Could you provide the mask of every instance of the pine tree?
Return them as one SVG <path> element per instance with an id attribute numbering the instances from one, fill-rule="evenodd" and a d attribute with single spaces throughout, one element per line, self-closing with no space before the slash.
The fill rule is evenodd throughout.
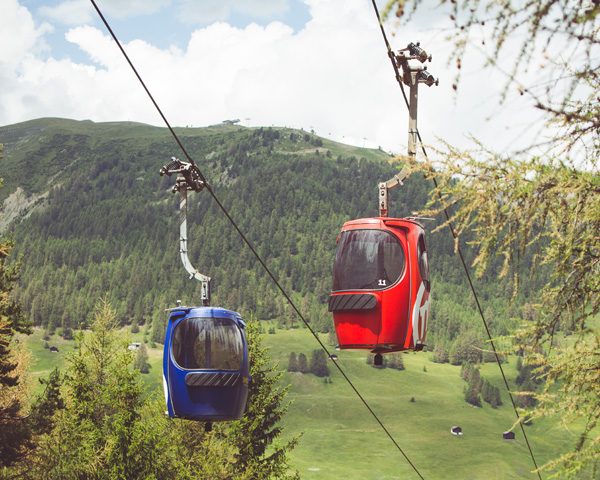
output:
<path id="1" fill-rule="evenodd" d="M 449 359 L 449 354 L 446 346 L 441 342 L 437 342 L 433 350 L 432 361 L 435 363 L 448 363 Z"/>
<path id="2" fill-rule="evenodd" d="M 298 371 L 302 373 L 307 373 L 309 372 L 308 361 L 306 355 L 303 353 L 299 353 L 298 356 Z"/>
<path id="3" fill-rule="evenodd" d="M 440 213 L 437 205 L 452 207 L 449 220 L 455 232 L 461 232 L 475 251 L 473 263 L 479 275 L 495 272 L 513 281 L 512 296 L 531 295 L 537 304 L 533 319 L 523 310 L 523 327 L 515 338 L 515 351 L 532 356 L 543 373 L 544 382 L 532 418 L 555 416 L 563 425 L 578 424 L 584 425 L 570 451 L 555 451 L 556 458 L 539 467 L 555 476 L 580 477 L 588 469 L 594 476 L 600 452 L 600 397 L 597 393 L 600 377 L 597 354 L 600 349 L 600 336 L 593 326 L 600 310 L 598 290 L 600 230 L 599 159 L 600 103 L 597 98 L 600 87 L 597 58 L 589 53 L 598 45 L 598 24 L 600 9 L 597 1 L 530 2 L 465 0 L 460 2 L 440 2 L 442 8 L 448 7 L 455 27 L 450 36 L 454 44 L 452 62 L 456 61 L 457 73 L 453 88 L 457 89 L 464 64 L 475 44 L 468 39 L 485 24 L 487 29 L 476 46 L 488 69 L 515 73 L 505 76 L 502 101 L 515 89 L 532 100 L 531 107 L 543 115 L 539 123 L 552 128 L 542 152 L 538 152 L 538 138 L 508 156 L 494 151 L 480 143 L 463 151 L 448 145 L 436 157 L 436 164 L 425 167 L 426 174 L 435 177 L 436 187 L 431 193 L 431 205 L 437 204 L 428 215 Z M 543 63 L 543 75 L 529 80 L 529 85 L 543 83 L 548 86 L 541 92 L 521 87 L 523 78 L 518 72 L 531 71 L 541 54 L 558 50 L 571 52 L 565 61 Z M 426 8 L 421 0 L 392 0 L 387 9 L 410 18 Z M 575 337 L 564 342 L 557 333 L 561 331 Z"/>
<path id="4" fill-rule="evenodd" d="M 390 368 L 398 370 L 403 370 L 405 369 L 403 361 L 403 354 L 397 353 L 393 353 L 388 355 L 387 354 L 388 360 L 387 367 Z"/>
<path id="5" fill-rule="evenodd" d="M 148 362 L 148 356 L 147 349 L 144 343 L 142 343 L 136 353 L 134 362 L 133 367 L 139 371 L 140 373 L 145 374 L 149 373 L 150 369 L 150 365 Z"/>
<path id="6" fill-rule="evenodd" d="M 165 318 L 161 314 L 161 312 L 156 312 L 154 316 L 153 315 L 151 330 L 150 338 L 152 342 L 160 343 L 164 343 L 166 329 Z"/>
<path id="7" fill-rule="evenodd" d="M 131 324 L 131 328 L 130 330 L 132 334 L 138 333 L 139 331 L 139 325 L 137 319 L 134 318 L 134 319 Z"/>
<path id="8" fill-rule="evenodd" d="M 492 386 L 492 390 L 490 404 L 493 408 L 496 408 L 502 405 L 501 397 L 499 388 L 495 386 Z"/>
<path id="9" fill-rule="evenodd" d="M 468 384 L 464 391 L 465 395 L 465 400 L 466 402 L 476 406 L 481 406 L 481 399 L 480 394 L 482 387 L 483 383 L 481 379 L 479 370 L 470 364 L 465 364 L 469 366 L 464 369 L 466 380 Z"/>
<path id="10" fill-rule="evenodd" d="M 323 350 L 319 349 L 317 350 L 313 350 L 311 358 L 310 367 L 310 372 L 317 376 L 322 377 L 329 376 L 330 374 L 329 368 L 327 364 L 327 356 Z"/>
<path id="11" fill-rule="evenodd" d="M 297 357 L 295 352 L 291 352 L 289 358 L 287 370 L 289 372 L 297 372 L 299 371 L 298 366 L 298 362 Z"/>
<path id="12" fill-rule="evenodd" d="M 36 399 L 31 408 L 29 419 L 29 423 L 33 431 L 37 434 L 49 433 L 52 429 L 54 425 L 54 414 L 59 410 L 64 409 L 65 404 L 60 391 L 62 380 L 59 372 L 56 367 L 50 374 L 48 378 L 39 380 L 45 387 L 44 392 Z"/>
<path id="13" fill-rule="evenodd" d="M 493 386 L 484 378 L 481 382 L 481 396 L 483 400 L 484 401 L 490 404 L 493 398 Z"/>
<path id="14" fill-rule="evenodd" d="M 247 409 L 242 419 L 234 422 L 229 436 L 236 448 L 233 478 L 246 480 L 276 478 L 296 478 L 297 475 L 288 474 L 287 453 L 297 444 L 297 437 L 281 445 L 273 445 L 274 440 L 278 438 L 282 431 L 280 421 L 288 407 L 282 403 L 288 389 L 279 387 L 278 383 L 282 375 L 275 366 L 269 364 L 268 352 L 263 345 L 255 325 L 256 321 L 250 321 L 247 328 L 247 333 L 249 353 L 252 359 L 250 371 L 252 378 L 249 388 L 249 397 Z"/>
<path id="15" fill-rule="evenodd" d="M 452 365 L 460 365 L 465 362 L 474 363 L 479 363 L 482 359 L 482 341 L 478 336 L 470 332 L 468 332 L 456 338 L 451 347 L 449 355 L 449 360 Z"/>
<path id="16" fill-rule="evenodd" d="M 70 396 L 65 409 L 58 415 L 55 428 L 40 440 L 40 447 L 31 461 L 30 475 L 34 478 L 60 479 L 71 478 L 123 479 L 133 478 L 130 472 L 140 470 L 132 453 L 134 433 L 139 419 L 142 402 L 141 389 L 137 372 L 131 368 L 131 355 L 115 330 L 117 324 L 114 311 L 108 303 L 103 302 L 98 305 L 92 324 L 92 332 L 78 335 L 78 347 L 69 358 L 64 384 Z"/>
<path id="17" fill-rule="evenodd" d="M 472 405 L 480 407 L 481 403 L 479 383 L 474 381 L 470 381 L 465 389 L 465 393 L 464 397 L 466 402 Z"/>
<path id="18" fill-rule="evenodd" d="M 479 369 L 473 366 L 469 371 L 469 375 L 467 380 L 469 384 L 473 384 L 477 389 L 478 393 L 480 391 L 482 380 L 481 382 L 481 377 Z"/>
<path id="19" fill-rule="evenodd" d="M 26 361 L 23 349 L 14 349 L 15 343 L 14 332 L 29 333 L 29 329 L 23 317 L 20 306 L 11 297 L 11 293 L 18 279 L 18 265 L 8 266 L 6 262 L 12 247 L 8 242 L 0 243 L 0 467 L 11 466 L 20 459 L 31 446 L 31 434 L 28 423 L 22 410 L 26 402 L 27 390 L 26 385 L 22 380 L 25 371 Z"/>
<path id="20" fill-rule="evenodd" d="M 460 374 L 462 379 L 468 382 L 471 375 L 472 370 L 474 367 L 471 363 L 467 362 L 462 364 Z"/>

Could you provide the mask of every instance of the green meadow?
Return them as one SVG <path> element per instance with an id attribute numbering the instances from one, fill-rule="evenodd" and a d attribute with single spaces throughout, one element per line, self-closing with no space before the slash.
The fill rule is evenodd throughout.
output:
<path id="1" fill-rule="evenodd" d="M 496 364 L 484 364 L 481 369 L 482 376 L 501 388 L 503 405 L 495 410 L 486 404 L 481 408 L 472 407 L 463 400 L 463 389 L 466 384 L 460 377 L 460 367 L 430 362 L 430 353 L 410 353 L 403 355 L 405 370 L 376 369 L 366 363 L 366 351 L 337 351 L 329 347 L 338 357 L 338 362 L 393 436 L 398 444 L 426 479 L 513 479 L 536 478 L 531 472 L 532 463 L 520 429 L 516 428 L 516 441 L 502 440 L 502 432 L 512 427 L 515 416 Z M 406 479 L 419 478 L 334 366 L 330 363 L 331 383 L 310 374 L 284 372 L 282 382 L 289 387 L 289 410 L 284 419 L 284 439 L 300 436 L 299 445 L 291 452 L 292 464 L 305 479 Z M 31 380 L 37 393 L 42 388 L 37 379 L 48 374 L 54 366 L 64 367 L 67 354 L 73 351 L 74 343 L 53 335 L 48 343 L 59 348 L 58 354 L 45 349 L 41 330 L 36 329 L 32 335 L 21 338 L 31 352 Z M 554 420 L 537 421 L 526 428 L 538 465 L 543 463 L 574 443 L 575 435 Z M 319 347 L 306 328 L 284 330 L 277 329 L 275 334 L 264 334 L 264 341 L 281 370 L 285 370 L 290 352 L 305 353 L 310 360 L 311 352 Z M 161 392 L 162 346 L 148 349 L 151 371 L 142 377 L 147 392 Z M 503 365 L 511 381 L 516 377 L 515 358 L 511 358 Z M 462 426 L 464 436 L 456 437 L 449 433 L 452 425 Z M 143 341 L 142 332 L 133 335 L 124 330 L 124 337 L 132 341 Z"/>

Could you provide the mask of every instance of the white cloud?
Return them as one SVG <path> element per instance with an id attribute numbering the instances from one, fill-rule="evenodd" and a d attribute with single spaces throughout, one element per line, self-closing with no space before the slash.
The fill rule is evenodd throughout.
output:
<path id="1" fill-rule="evenodd" d="M 0 26 L 0 73 L 6 74 L 8 68 L 13 68 L 24 58 L 29 55 L 33 55 L 46 47 L 42 39 L 43 34 L 51 30 L 51 27 L 47 24 L 36 27 L 29 11 L 24 7 L 19 5 L 18 0 L 2 0 L 1 10 L 2 14 Z"/>
<path id="2" fill-rule="evenodd" d="M 182 22 L 190 24 L 198 24 L 203 25 L 219 21 L 225 21 L 235 13 L 258 19 L 264 19 L 283 14 L 289 10 L 289 0 L 205 0 L 201 1 L 193 0 L 182 0 L 178 6 L 178 17 Z"/>
<path id="3" fill-rule="evenodd" d="M 407 114 L 370 6 L 362 0 L 307 0 L 312 19 L 299 32 L 279 22 L 236 28 L 226 23 L 216 23 L 194 31 L 185 49 L 161 49 L 141 40 L 131 41 L 124 47 L 172 124 L 201 126 L 217 123 L 230 118 L 249 118 L 248 124 L 314 128 L 316 133 L 349 143 L 404 151 L 407 137 Z M 132 120 L 161 125 L 160 119 L 114 43 L 104 32 L 90 26 L 72 28 L 66 38 L 89 56 L 90 63 L 79 64 L 69 60 L 44 59 L 35 53 L 41 35 L 24 8 L 13 2 L 13 21 L 9 22 L 8 38 L 21 34 L 24 38 L 12 53 L 0 52 L 18 63 L 0 71 L 0 125 L 42 116 L 59 116 L 100 121 Z M 502 79 L 490 74 L 483 82 L 481 72 L 466 76 L 459 102 L 455 105 L 450 84 L 452 74 L 444 67 L 447 48 L 441 39 L 426 39 L 421 31 L 420 38 L 434 55 L 433 73 L 441 78 L 440 87 L 420 87 L 419 128 L 426 142 L 441 136 L 454 143 L 464 144 L 465 131 L 471 131 L 494 145 L 506 146 L 506 132 L 498 127 L 514 122 L 512 115 L 517 112 L 519 124 L 529 121 L 521 103 L 516 102 L 513 109 L 497 115 L 494 123 L 485 123 L 503 83 Z M 417 31 L 402 28 L 402 39 L 390 38 L 397 48 L 417 38 Z"/>
<path id="4" fill-rule="evenodd" d="M 97 0 L 97 3 L 100 9 L 117 18 L 124 18 L 139 15 L 146 15 L 155 13 L 162 9 L 162 8 L 171 4 L 173 0 Z"/>
<path id="5" fill-rule="evenodd" d="M 94 8 L 89 0 L 66 0 L 54 6 L 43 6 L 38 9 L 39 14 L 53 21 L 67 25 L 81 25 L 91 23 L 96 17 L 96 13 Z M 103 13 L 109 15 L 113 18 L 123 19 L 128 17 L 142 15 L 147 15 L 155 13 L 162 8 L 171 4 L 172 0 L 97 0 L 96 2 Z"/>
<path id="6" fill-rule="evenodd" d="M 39 8 L 38 13 L 43 16 L 53 21 L 67 25 L 79 25 L 89 23 L 94 19 L 94 11 L 89 1 L 85 0 L 68 0 L 54 6 L 43 6 Z"/>

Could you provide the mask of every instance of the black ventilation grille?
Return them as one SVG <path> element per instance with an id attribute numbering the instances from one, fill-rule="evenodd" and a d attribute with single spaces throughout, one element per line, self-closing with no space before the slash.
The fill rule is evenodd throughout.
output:
<path id="1" fill-rule="evenodd" d="M 332 312 L 348 310 L 370 310 L 376 307 L 377 303 L 376 297 L 372 294 L 366 293 L 360 294 L 351 294 L 331 295 L 329 298 L 328 307 L 328 311 Z"/>
<path id="2" fill-rule="evenodd" d="M 186 385 L 190 387 L 234 387 L 238 383 L 240 376 L 239 372 L 227 373 L 194 372 L 195 373 L 188 373 L 185 378 Z"/>

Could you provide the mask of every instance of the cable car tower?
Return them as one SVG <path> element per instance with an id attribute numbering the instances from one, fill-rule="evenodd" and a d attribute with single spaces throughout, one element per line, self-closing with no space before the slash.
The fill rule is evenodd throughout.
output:
<path id="1" fill-rule="evenodd" d="M 402 184 L 408 174 L 404 168 L 400 173 L 386 182 L 379 183 L 378 207 L 379 216 L 348 221 L 343 225 L 338 240 L 333 272 L 333 285 L 328 307 L 333 316 L 340 349 L 368 349 L 375 354 L 374 365 L 381 366 L 383 362 L 382 353 L 407 350 L 418 351 L 424 349 L 430 305 L 429 300 L 430 285 L 428 261 L 424 227 L 413 218 L 389 218 L 388 191 Z M 421 82 L 429 86 L 438 84 L 423 64 L 432 58 L 418 44 L 411 43 L 396 54 L 391 54 L 397 78 L 410 87 L 408 156 L 414 158 L 418 139 L 417 116 L 418 87 Z"/>

